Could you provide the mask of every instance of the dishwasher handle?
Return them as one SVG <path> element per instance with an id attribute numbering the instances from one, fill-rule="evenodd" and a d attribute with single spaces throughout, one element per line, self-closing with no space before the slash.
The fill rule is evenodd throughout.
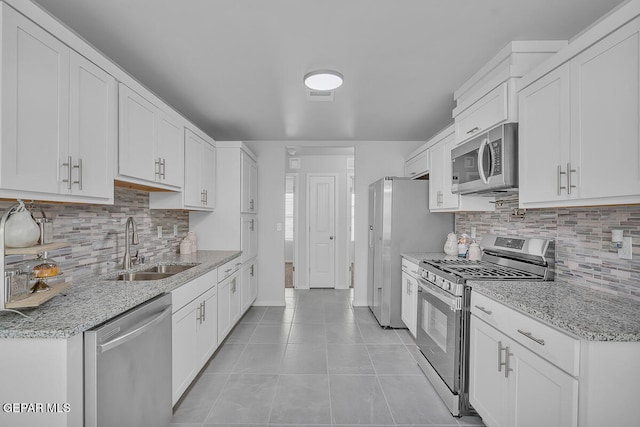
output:
<path id="1" fill-rule="evenodd" d="M 167 316 L 171 314 L 172 308 L 170 304 L 160 313 L 144 323 L 129 332 L 103 344 L 97 346 L 97 354 L 104 353 L 117 347 L 125 343 L 142 334 L 164 320 Z"/>

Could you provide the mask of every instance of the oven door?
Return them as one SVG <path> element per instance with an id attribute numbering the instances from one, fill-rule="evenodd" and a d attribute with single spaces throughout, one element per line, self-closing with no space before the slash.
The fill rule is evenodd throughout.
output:
<path id="1" fill-rule="evenodd" d="M 438 287 L 419 277 L 418 284 L 418 320 L 417 343 L 424 356 L 453 394 L 457 394 L 461 387 L 460 376 L 461 360 L 461 329 L 463 318 L 462 297 L 457 297 L 447 293 Z"/>

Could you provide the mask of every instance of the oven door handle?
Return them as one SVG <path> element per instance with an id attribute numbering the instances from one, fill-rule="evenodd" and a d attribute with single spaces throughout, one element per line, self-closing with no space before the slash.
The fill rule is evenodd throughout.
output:
<path id="1" fill-rule="evenodd" d="M 453 296 L 447 294 L 443 291 L 426 281 L 422 278 L 418 276 L 418 293 L 423 292 L 435 297 L 444 303 L 447 304 L 452 311 L 462 311 L 462 298 Z"/>

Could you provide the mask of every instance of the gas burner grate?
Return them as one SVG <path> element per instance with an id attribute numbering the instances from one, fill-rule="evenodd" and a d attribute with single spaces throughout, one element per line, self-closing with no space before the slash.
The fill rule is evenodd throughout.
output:
<path id="1" fill-rule="evenodd" d="M 515 280 L 540 279 L 539 275 L 530 272 L 508 267 L 504 267 L 491 263 L 480 261 L 473 261 L 461 259 L 459 260 L 427 260 L 425 262 L 443 271 L 468 280 L 487 279 Z"/>

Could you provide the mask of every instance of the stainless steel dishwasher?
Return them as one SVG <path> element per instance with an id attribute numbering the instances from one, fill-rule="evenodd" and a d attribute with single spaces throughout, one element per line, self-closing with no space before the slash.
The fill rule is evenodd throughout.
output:
<path id="1" fill-rule="evenodd" d="M 84 333 L 85 411 L 85 427 L 125 426 L 132 427 L 155 426 L 168 426 L 172 416 L 171 373 L 171 296 L 167 294 L 154 298 L 95 328 Z"/>

